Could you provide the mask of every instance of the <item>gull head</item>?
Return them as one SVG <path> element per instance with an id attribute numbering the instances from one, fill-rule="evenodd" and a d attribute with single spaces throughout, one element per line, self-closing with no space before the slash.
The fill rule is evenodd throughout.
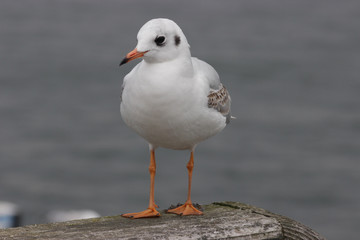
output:
<path id="1" fill-rule="evenodd" d="M 180 57 L 190 57 L 189 45 L 186 38 L 181 29 L 174 21 L 168 19 L 162 18 L 153 19 L 144 24 L 139 31 L 137 37 L 138 42 L 137 43 L 136 48 L 127 54 L 120 64 L 120 66 L 134 59 L 142 57 L 146 62 L 151 63 L 157 63 L 169 61 L 173 60 Z"/>

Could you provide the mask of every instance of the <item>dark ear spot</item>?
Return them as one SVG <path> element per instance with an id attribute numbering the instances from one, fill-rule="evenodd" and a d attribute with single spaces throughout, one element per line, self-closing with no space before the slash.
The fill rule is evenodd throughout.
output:
<path id="1" fill-rule="evenodd" d="M 175 45 L 178 46 L 179 45 L 181 41 L 180 36 L 176 35 L 175 34 L 174 40 L 175 38 Z"/>

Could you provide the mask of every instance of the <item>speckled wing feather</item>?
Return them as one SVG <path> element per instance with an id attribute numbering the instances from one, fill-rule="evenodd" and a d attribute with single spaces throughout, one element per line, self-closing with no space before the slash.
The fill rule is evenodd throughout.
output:
<path id="1" fill-rule="evenodd" d="M 209 94 L 208 97 L 208 106 L 209 108 L 213 108 L 220 112 L 220 113 L 226 117 L 226 121 L 227 125 L 230 121 L 231 117 L 231 108 L 230 110 L 231 104 L 231 99 L 229 94 L 225 87 L 221 84 L 220 83 L 220 88 L 216 90 L 212 89 L 211 89 Z"/>

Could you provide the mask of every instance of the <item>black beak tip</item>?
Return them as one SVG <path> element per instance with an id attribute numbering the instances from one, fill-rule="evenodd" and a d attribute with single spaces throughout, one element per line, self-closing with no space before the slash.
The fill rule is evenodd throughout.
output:
<path id="1" fill-rule="evenodd" d="M 128 58 L 124 58 L 119 65 L 120 66 L 128 62 Z"/>

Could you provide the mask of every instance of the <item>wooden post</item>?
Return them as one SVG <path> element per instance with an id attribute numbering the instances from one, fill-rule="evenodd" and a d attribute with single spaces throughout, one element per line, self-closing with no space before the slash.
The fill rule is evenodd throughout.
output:
<path id="1" fill-rule="evenodd" d="M 311 229 L 295 221 L 283 216 L 269 212 L 263 209 L 244 204 L 237 202 L 219 202 L 208 205 L 202 206 L 204 210 L 204 216 L 186 216 L 182 217 L 160 211 L 162 217 L 158 218 L 140 219 L 134 220 L 125 218 L 118 216 L 105 217 L 57 223 L 34 225 L 0 230 L 0 239 L 27 240 L 92 240 L 139 239 L 250 239 L 254 240 L 265 239 L 316 240 L 321 239 L 325 239 Z"/>

